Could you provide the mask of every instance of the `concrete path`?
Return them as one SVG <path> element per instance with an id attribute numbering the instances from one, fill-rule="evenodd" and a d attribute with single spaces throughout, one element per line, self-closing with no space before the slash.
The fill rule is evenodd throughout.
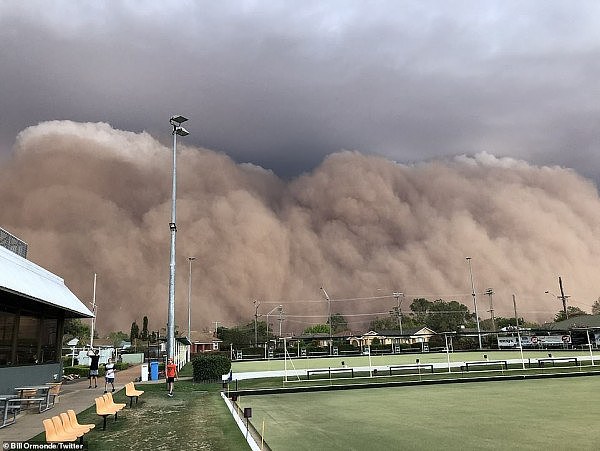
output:
<path id="1" fill-rule="evenodd" d="M 41 413 L 37 413 L 36 409 L 24 411 L 17 416 L 17 421 L 11 425 L 4 428 L 0 429 L 0 442 L 5 441 L 24 441 L 30 439 L 44 431 L 42 420 L 53 417 L 72 408 L 77 414 L 95 404 L 95 398 L 101 396 L 104 392 L 104 378 L 98 378 L 98 388 L 88 389 L 89 382 L 87 378 L 80 379 L 74 382 L 63 383 L 60 394 L 58 403 L 51 409 Z M 141 371 L 141 365 L 137 365 L 124 370 L 116 372 L 115 383 L 115 391 L 123 389 L 124 385 L 140 377 Z M 156 381 L 164 383 L 164 379 L 161 381 Z"/>

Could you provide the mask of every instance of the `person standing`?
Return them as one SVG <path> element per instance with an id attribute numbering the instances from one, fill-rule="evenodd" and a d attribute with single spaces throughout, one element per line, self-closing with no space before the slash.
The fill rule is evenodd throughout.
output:
<path id="1" fill-rule="evenodd" d="M 97 381 L 99 365 L 99 360 L 100 358 L 99 353 L 99 349 L 95 350 L 91 349 L 88 353 L 88 357 L 90 358 L 89 379 L 89 389 L 93 388 L 92 387 L 92 379 L 94 382 L 94 388 L 97 388 Z"/>
<path id="2" fill-rule="evenodd" d="M 173 363 L 173 359 L 169 357 L 166 367 L 166 374 L 168 389 L 168 396 L 173 397 L 174 382 L 178 377 L 177 366 Z"/>
<path id="3" fill-rule="evenodd" d="M 113 393 L 115 390 L 114 384 L 115 376 L 115 365 L 112 360 L 110 357 L 105 365 L 105 386 L 104 393 L 107 393 L 107 385 L 111 383 Z"/>

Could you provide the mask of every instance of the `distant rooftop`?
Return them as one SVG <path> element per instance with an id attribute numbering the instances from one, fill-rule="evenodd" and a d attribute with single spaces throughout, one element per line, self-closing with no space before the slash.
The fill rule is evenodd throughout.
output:
<path id="1" fill-rule="evenodd" d="M 24 258 L 27 258 L 27 251 L 28 245 L 24 242 L 4 229 L 0 228 L 0 246 L 4 247 L 9 250 Z"/>

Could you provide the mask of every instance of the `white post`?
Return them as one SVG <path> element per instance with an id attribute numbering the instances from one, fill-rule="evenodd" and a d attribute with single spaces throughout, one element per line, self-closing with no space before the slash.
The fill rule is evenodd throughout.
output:
<path id="1" fill-rule="evenodd" d="M 447 334 L 445 334 L 445 339 L 447 358 L 448 372 L 451 372 L 450 361 L 449 347 Z"/>
<path id="2" fill-rule="evenodd" d="M 589 329 L 586 329 L 586 333 L 587 337 L 589 350 L 591 359 L 591 365 L 594 366 L 594 359 L 592 349 L 592 345 L 590 339 L 589 333 Z"/>

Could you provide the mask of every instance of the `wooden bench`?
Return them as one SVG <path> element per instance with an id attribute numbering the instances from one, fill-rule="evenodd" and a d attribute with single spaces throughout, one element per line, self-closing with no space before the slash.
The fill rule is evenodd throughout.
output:
<path id="1" fill-rule="evenodd" d="M 473 367 L 474 366 L 491 366 L 500 365 L 500 367 L 505 369 L 508 370 L 508 362 L 505 360 L 484 360 L 486 361 L 481 361 L 465 362 L 465 365 L 461 366 L 461 371 L 465 370 L 469 372 L 469 366 Z"/>
<path id="2" fill-rule="evenodd" d="M 389 373 L 391 377 L 393 370 L 412 370 L 416 369 L 420 371 L 423 367 L 423 369 L 429 369 L 430 373 L 434 373 L 434 369 L 433 364 L 416 364 L 412 365 L 397 365 L 389 366 Z"/>
<path id="3" fill-rule="evenodd" d="M 329 368 L 327 369 L 323 369 L 307 370 L 307 379 L 310 379 L 310 375 L 313 374 L 328 374 L 329 378 L 331 378 L 332 373 L 335 373 L 350 372 L 352 379 L 354 376 L 354 369 L 352 368 Z"/>
<path id="4" fill-rule="evenodd" d="M 545 363 L 552 363 L 552 366 L 555 366 L 555 362 L 573 362 L 576 366 L 580 363 L 578 363 L 578 358 L 576 357 L 558 357 L 554 358 L 547 358 L 537 359 L 539 368 L 543 368 Z"/>
<path id="5" fill-rule="evenodd" d="M 129 397 L 130 403 L 130 408 L 132 407 L 134 397 L 137 405 L 138 398 L 144 393 L 144 391 L 136 389 L 134 384 L 133 382 L 129 382 L 129 383 L 125 385 L 125 392 L 127 397 Z"/>

